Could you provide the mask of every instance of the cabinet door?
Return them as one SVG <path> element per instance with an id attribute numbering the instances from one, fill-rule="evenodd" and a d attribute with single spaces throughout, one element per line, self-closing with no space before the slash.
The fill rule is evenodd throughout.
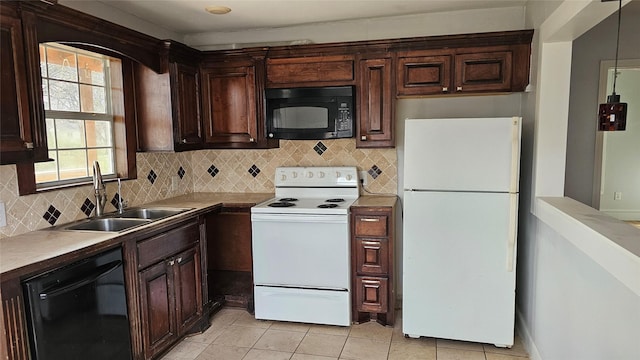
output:
<path id="1" fill-rule="evenodd" d="M 9 164 L 33 158 L 33 146 L 29 110 L 24 50 L 21 23 L 19 19 L 1 14 L 0 19 L 0 74 L 1 78 L 0 89 L 0 164 Z"/>
<path id="2" fill-rule="evenodd" d="M 512 70 L 512 53 L 509 51 L 496 51 L 494 52 L 487 52 L 460 54 L 456 54 L 455 77 L 455 92 L 478 92 L 509 91 L 511 88 Z"/>
<path id="3" fill-rule="evenodd" d="M 359 147 L 394 147 L 393 126 L 393 120 L 395 115 L 393 109 L 393 94 L 392 59 L 389 57 L 378 59 L 366 59 L 360 60 L 359 73 L 359 103 L 357 145 Z"/>
<path id="4" fill-rule="evenodd" d="M 176 320 L 176 305 L 174 291 L 173 266 L 167 261 L 163 261 L 139 273 L 141 314 L 143 337 L 143 346 L 145 358 L 148 359 L 162 351 L 174 341 L 177 337 Z"/>
<path id="5" fill-rule="evenodd" d="M 174 138 L 176 142 L 176 149 L 187 144 L 199 144 L 203 143 L 200 107 L 199 74 L 197 67 L 176 63 L 171 63 L 172 83 L 171 85 L 173 108 Z"/>
<path id="6" fill-rule="evenodd" d="M 292 87 L 315 86 L 326 86 L 331 85 L 335 86 L 352 85 L 355 79 L 354 58 L 350 55 L 337 55 L 333 56 L 318 56 L 287 58 L 267 59 L 267 87 Z"/>
<path id="7" fill-rule="evenodd" d="M 380 313 L 387 312 L 388 306 L 388 282 L 386 278 L 370 277 L 357 276 L 356 279 L 356 301 L 357 310 L 363 312 L 371 312 Z"/>
<path id="8" fill-rule="evenodd" d="M 216 144 L 222 143 L 249 144 L 255 143 L 258 137 L 255 87 L 256 89 L 255 66 L 239 66 L 237 67 L 207 68 L 202 70 L 202 76 L 205 131 L 205 139 L 207 143 Z"/>
<path id="9" fill-rule="evenodd" d="M 399 54 L 397 61 L 397 74 L 396 83 L 398 96 L 426 95 L 430 95 L 447 93 L 451 91 L 451 80 L 452 74 L 451 70 L 453 54 L 447 54 L 411 56 L 410 53 Z"/>
<path id="10" fill-rule="evenodd" d="M 202 287 L 199 245 L 193 248 L 179 254 L 174 257 L 175 262 L 173 266 L 175 285 L 175 291 L 177 323 L 179 327 L 179 336 L 184 333 L 199 319 L 202 314 Z"/>

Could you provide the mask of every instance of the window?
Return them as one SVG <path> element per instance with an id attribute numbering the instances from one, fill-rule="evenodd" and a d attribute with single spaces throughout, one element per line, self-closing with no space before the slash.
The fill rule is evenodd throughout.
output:
<path id="1" fill-rule="evenodd" d="M 114 118 L 110 100 L 111 96 L 109 69 L 112 62 L 119 62 L 116 59 L 54 43 L 40 44 L 40 60 L 44 107 L 45 111 L 49 157 L 54 161 L 35 164 L 36 183 L 38 187 L 45 187 L 76 182 L 86 182 L 92 174 L 92 165 L 95 160 L 99 161 L 103 175 L 115 175 L 114 137 L 113 128 Z"/>

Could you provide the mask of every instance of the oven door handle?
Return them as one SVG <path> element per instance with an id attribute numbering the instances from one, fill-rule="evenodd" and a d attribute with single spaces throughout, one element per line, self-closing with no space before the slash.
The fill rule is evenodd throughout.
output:
<path id="1" fill-rule="evenodd" d="M 254 214 L 251 215 L 251 221 L 273 222 L 282 223 L 333 223 L 344 224 L 348 223 L 348 215 L 346 214 L 341 215 L 337 214 L 314 215 L 308 214 Z"/>

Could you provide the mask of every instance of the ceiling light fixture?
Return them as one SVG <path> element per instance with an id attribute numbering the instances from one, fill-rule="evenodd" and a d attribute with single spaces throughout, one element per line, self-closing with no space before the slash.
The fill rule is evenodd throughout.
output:
<path id="1" fill-rule="evenodd" d="M 617 33 L 616 52 L 615 56 L 614 77 L 612 94 L 607 97 L 607 102 L 599 105 L 598 120 L 598 131 L 616 131 L 625 130 L 626 126 L 627 103 L 620 103 L 620 95 L 616 94 L 616 82 L 618 74 L 617 70 L 618 66 L 618 57 L 620 38 L 620 30 L 621 14 L 622 0 L 618 0 L 619 4 L 618 14 Z M 602 2 L 611 1 L 616 1 L 614 0 L 602 0 Z"/>
<path id="2" fill-rule="evenodd" d="M 232 11 L 229 7 L 216 5 L 212 5 L 205 8 L 206 11 L 212 14 L 219 15 L 223 15 L 228 13 Z"/>

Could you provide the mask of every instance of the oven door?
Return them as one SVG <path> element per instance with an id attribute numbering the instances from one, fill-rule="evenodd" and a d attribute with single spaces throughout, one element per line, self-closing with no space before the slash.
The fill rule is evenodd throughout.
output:
<path id="1" fill-rule="evenodd" d="M 267 286 L 320 289 L 350 290 L 350 256 L 348 215 L 268 214 L 254 214 L 252 216 L 252 240 L 254 283 L 259 286 Z"/>

